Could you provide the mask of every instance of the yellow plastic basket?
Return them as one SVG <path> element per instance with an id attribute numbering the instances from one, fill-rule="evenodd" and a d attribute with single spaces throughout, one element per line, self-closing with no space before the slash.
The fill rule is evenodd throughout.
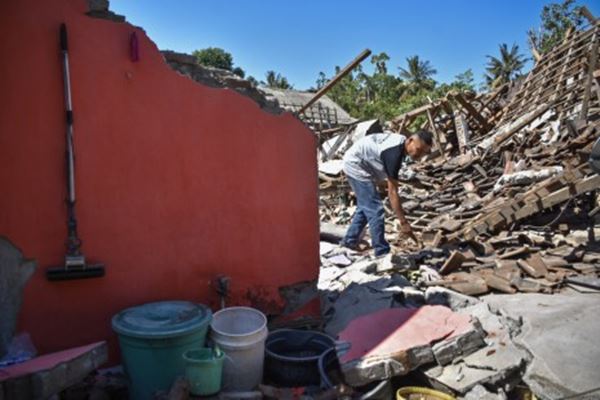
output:
<path id="1" fill-rule="evenodd" d="M 413 387 L 411 386 L 398 389 L 396 393 L 396 400 L 456 400 L 455 397 L 449 395 L 442 392 L 427 388 L 419 387 Z"/>

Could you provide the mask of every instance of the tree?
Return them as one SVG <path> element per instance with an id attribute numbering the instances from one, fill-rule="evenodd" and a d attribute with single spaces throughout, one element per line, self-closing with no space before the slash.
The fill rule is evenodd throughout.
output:
<path id="1" fill-rule="evenodd" d="M 377 55 L 373 55 L 371 58 L 371 63 L 376 66 L 376 73 L 379 74 L 387 74 L 387 64 L 386 64 L 390 59 L 390 57 L 384 52 L 381 53 Z"/>
<path id="2" fill-rule="evenodd" d="M 201 65 L 209 67 L 218 68 L 230 71 L 234 74 L 242 78 L 245 78 L 245 71 L 240 67 L 234 67 L 233 56 L 228 52 L 220 48 L 211 47 L 193 51 L 192 55 L 196 58 L 196 62 Z"/>
<path id="3" fill-rule="evenodd" d="M 231 71 L 233 70 L 233 58 L 231 54 L 220 48 L 212 47 L 199 50 L 195 50 L 192 54 L 196 59 L 197 63 L 205 66 L 223 69 Z"/>
<path id="4" fill-rule="evenodd" d="M 266 86 L 271 88 L 282 89 L 293 89 L 293 87 L 284 76 L 272 70 L 266 72 Z"/>
<path id="5" fill-rule="evenodd" d="M 535 49 L 541 54 L 547 53 L 555 46 L 563 41 L 567 31 L 570 29 L 575 29 L 581 27 L 583 23 L 583 18 L 580 11 L 581 7 L 575 5 L 575 0 L 563 0 L 563 3 L 551 3 L 543 7 L 541 14 L 541 19 L 542 23 L 538 31 L 531 29 L 528 31 L 528 35 L 530 46 Z"/>
<path id="6" fill-rule="evenodd" d="M 495 88 L 500 86 L 517 78 L 521 75 L 521 71 L 524 66 L 526 59 L 522 54 L 519 54 L 519 47 L 514 43 L 509 51 L 507 44 L 504 43 L 499 46 L 500 54 L 499 58 L 487 55 L 488 61 L 486 68 L 487 73 L 485 77 L 488 87 Z"/>
<path id="7" fill-rule="evenodd" d="M 390 58 L 384 53 L 372 56 L 371 61 L 375 68 L 372 74 L 365 72 L 361 65 L 358 66 L 331 88 L 327 95 L 355 118 L 364 119 L 371 119 L 375 118 L 390 119 L 397 114 L 398 102 L 401 94 L 399 78 L 388 73 L 387 62 Z M 323 87 L 329 80 L 325 73 L 320 72 L 316 84 L 317 88 Z M 336 65 L 334 75 L 340 72 L 340 67 Z"/>
<path id="8" fill-rule="evenodd" d="M 467 90 L 474 91 L 475 89 L 474 75 L 472 69 L 468 68 L 465 72 L 455 75 L 455 81 L 450 84 L 458 89 L 463 90 Z"/>
<path id="9" fill-rule="evenodd" d="M 425 60 L 421 60 L 418 55 L 406 58 L 407 64 L 407 69 L 399 67 L 400 73 L 400 77 L 406 80 L 410 84 L 416 92 L 420 89 L 431 89 L 435 84 L 432 78 L 437 72 L 430 64 L 430 62 Z"/>
<path id="10" fill-rule="evenodd" d="M 243 69 L 239 67 L 234 67 L 232 71 L 233 73 L 241 78 L 244 78 L 245 76 L 245 71 Z"/>

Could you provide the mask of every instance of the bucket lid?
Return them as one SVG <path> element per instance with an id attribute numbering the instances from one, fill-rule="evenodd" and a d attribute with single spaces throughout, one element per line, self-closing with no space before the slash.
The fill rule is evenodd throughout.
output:
<path id="1" fill-rule="evenodd" d="M 165 301 L 159 302 L 149 303 L 126 309 L 115 315 L 112 319 L 112 329 L 119 334 L 140 338 L 166 338 L 175 337 L 191 333 L 204 328 L 209 324 L 212 318 L 212 312 L 207 306 L 185 301 Z"/>

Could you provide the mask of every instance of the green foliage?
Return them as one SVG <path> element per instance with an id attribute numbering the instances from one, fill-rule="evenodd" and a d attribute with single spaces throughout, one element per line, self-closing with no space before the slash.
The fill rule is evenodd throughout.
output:
<path id="1" fill-rule="evenodd" d="M 196 59 L 196 63 L 209 67 L 218 68 L 230 71 L 241 78 L 245 78 L 245 71 L 240 67 L 234 67 L 233 56 L 228 52 L 220 48 L 212 47 L 193 51 L 192 54 Z"/>
<path id="2" fill-rule="evenodd" d="M 271 70 L 266 72 L 266 82 L 260 82 L 271 88 L 282 89 L 293 89 L 293 86 L 289 83 L 287 79 L 279 73 Z"/>
<path id="3" fill-rule="evenodd" d="M 234 67 L 232 71 L 233 73 L 241 78 L 244 78 L 245 76 L 245 71 L 243 69 L 239 67 Z"/>
<path id="4" fill-rule="evenodd" d="M 521 71 L 525 64 L 526 58 L 521 54 L 519 54 L 519 47 L 514 43 L 509 51 L 507 44 L 504 43 L 499 46 L 500 54 L 500 58 L 488 55 L 487 54 L 488 62 L 486 68 L 487 73 L 485 76 L 486 81 L 489 88 L 495 88 L 500 86 L 517 78 L 521 75 Z"/>
<path id="5" fill-rule="evenodd" d="M 530 46 L 535 47 L 540 54 L 546 53 L 558 44 L 562 42 L 568 29 L 580 28 L 583 24 L 583 18 L 580 12 L 581 7 L 575 5 L 575 0 L 563 0 L 563 3 L 551 3 L 543 7 L 541 14 L 541 25 L 538 30 L 532 29 L 528 30 L 528 35 Z"/>
<path id="6" fill-rule="evenodd" d="M 420 60 L 418 55 L 417 55 L 406 58 L 407 64 L 407 69 L 400 67 L 400 78 L 406 80 L 409 85 L 409 90 L 417 94 L 421 89 L 432 90 L 435 86 L 435 82 L 431 77 L 438 72 L 430 65 L 429 61 Z"/>
<path id="7" fill-rule="evenodd" d="M 196 59 L 199 64 L 206 66 L 218 68 L 227 70 L 232 71 L 233 67 L 233 58 L 231 54 L 220 48 L 211 47 L 199 50 L 195 50 L 192 54 Z"/>
<path id="8" fill-rule="evenodd" d="M 464 72 L 456 75 L 454 84 L 456 89 L 461 90 L 475 91 L 475 84 L 473 71 L 469 68 Z"/>
<path id="9" fill-rule="evenodd" d="M 388 120 L 396 116 L 444 96 L 450 90 L 473 90 L 474 80 L 472 71 L 468 70 L 461 74 L 457 75 L 456 80 L 450 84 L 438 84 L 432 77 L 436 72 L 429 62 L 421 59 L 417 56 L 407 58 L 407 68 L 401 68 L 398 76 L 390 74 L 388 66 L 389 57 L 385 52 L 371 56 L 370 61 L 374 68 L 371 74 L 364 72 L 363 68 L 359 66 L 345 77 L 328 92 L 328 96 L 353 116 L 360 119 L 369 119 L 376 118 Z M 325 73 L 320 72 L 316 84 L 317 88 L 323 87 L 329 80 Z M 339 72 L 340 68 L 336 67 L 335 74 Z"/>

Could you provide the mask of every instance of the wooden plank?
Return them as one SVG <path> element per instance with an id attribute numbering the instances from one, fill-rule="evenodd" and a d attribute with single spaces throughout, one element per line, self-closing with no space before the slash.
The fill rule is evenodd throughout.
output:
<path id="1" fill-rule="evenodd" d="M 444 161 L 448 161 L 446 156 L 440 140 L 440 136 L 439 132 L 436 127 L 433 117 L 432 112 L 429 108 L 426 112 L 430 127 L 434 135 L 434 139 L 437 147 Z"/>
<path id="2" fill-rule="evenodd" d="M 392 122 L 398 124 L 403 118 L 407 118 L 411 120 L 420 115 L 425 113 L 429 110 L 433 110 L 439 106 L 439 101 L 435 101 L 435 102 L 427 104 L 405 113 L 398 116 L 392 119 Z"/>
<path id="3" fill-rule="evenodd" d="M 470 132 L 465 115 L 458 111 L 454 111 L 454 122 L 459 148 L 459 153 L 464 154 L 469 148 Z"/>
<path id="4" fill-rule="evenodd" d="M 491 126 L 485 117 L 482 115 L 467 101 L 464 98 L 460 93 L 455 92 L 451 95 L 467 112 L 467 113 L 471 115 L 486 132 L 490 130 Z"/>
<path id="5" fill-rule="evenodd" d="M 439 272 L 440 274 L 444 275 L 454 271 L 461 267 L 462 263 L 466 260 L 463 254 L 457 251 L 453 251 L 450 256 L 445 262 L 441 268 Z"/>
<path id="6" fill-rule="evenodd" d="M 584 94 L 580 116 L 581 119 L 587 119 L 588 110 L 589 106 L 589 101 L 592 87 L 593 79 L 593 74 L 595 70 L 598 56 L 598 36 L 597 31 L 593 37 L 593 44 L 588 67 L 588 71 L 584 88 Z"/>
<path id="7" fill-rule="evenodd" d="M 516 288 L 512 287 L 509 281 L 495 274 L 493 270 L 480 270 L 476 273 L 483 278 L 485 282 L 488 287 L 492 288 L 504 293 L 512 294 L 516 293 Z"/>
<path id="8" fill-rule="evenodd" d="M 533 277 L 538 278 L 545 277 L 548 273 L 548 269 L 541 256 L 537 253 L 532 253 L 524 260 L 518 260 L 517 262 L 522 269 L 527 273 Z"/>

